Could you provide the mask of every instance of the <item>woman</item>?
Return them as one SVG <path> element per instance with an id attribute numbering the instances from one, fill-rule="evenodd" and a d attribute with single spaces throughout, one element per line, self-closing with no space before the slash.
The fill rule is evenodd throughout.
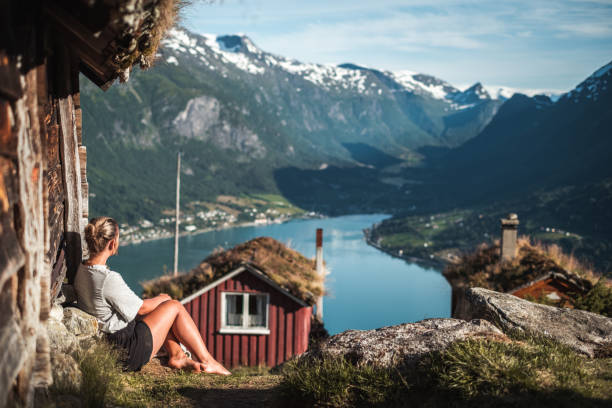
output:
<path id="1" fill-rule="evenodd" d="M 229 371 L 216 361 L 208 351 L 193 320 L 180 302 L 173 300 L 166 294 L 159 295 L 154 298 L 142 300 L 130 289 L 119 274 L 110 270 L 106 265 L 107 259 L 117 253 L 119 245 L 119 230 L 117 222 L 109 217 L 99 217 L 91 220 L 85 229 L 85 239 L 89 248 L 90 258 L 80 265 L 74 283 L 79 307 L 96 317 L 99 321 L 101 330 L 106 333 L 109 341 L 127 350 L 127 370 L 137 371 L 151 359 L 163 346 L 169 354 L 168 364 L 172 367 L 189 369 L 200 372 L 230 375 Z M 179 342 L 189 349 L 196 360 L 189 359 L 183 352 Z"/>

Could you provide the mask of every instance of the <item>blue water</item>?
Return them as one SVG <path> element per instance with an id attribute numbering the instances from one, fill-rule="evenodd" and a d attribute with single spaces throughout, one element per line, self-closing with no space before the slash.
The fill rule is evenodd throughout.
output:
<path id="1" fill-rule="evenodd" d="M 330 272 L 326 286 L 329 293 L 324 299 L 324 323 L 329 332 L 333 334 L 349 329 L 369 329 L 434 317 L 450 317 L 451 288 L 438 270 L 421 267 L 390 256 L 366 244 L 361 230 L 388 217 L 384 215 L 356 215 L 312 220 L 295 220 L 287 223 L 264 226 L 235 228 L 182 237 L 179 242 L 180 254 L 179 270 L 187 271 L 197 265 L 217 247 L 230 248 L 235 245 L 258 236 L 270 236 L 286 244 L 308 257 L 315 257 L 315 232 L 317 228 L 324 228 L 324 258 Z M 172 270 L 174 242 L 172 238 L 121 247 L 118 255 L 109 260 L 110 267 L 121 273 L 128 284 L 137 293 L 141 292 L 140 282 L 160 276 L 166 270 Z"/>

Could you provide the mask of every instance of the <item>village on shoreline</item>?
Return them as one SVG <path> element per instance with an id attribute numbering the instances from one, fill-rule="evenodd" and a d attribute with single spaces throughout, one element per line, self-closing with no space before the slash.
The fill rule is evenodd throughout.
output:
<path id="1" fill-rule="evenodd" d="M 321 214 L 314 212 L 308 212 L 294 206 L 281 196 L 275 195 L 258 195 L 246 197 L 218 196 L 215 202 L 192 202 L 187 204 L 180 215 L 179 236 L 196 235 L 215 230 L 243 227 L 261 226 L 273 224 L 280 224 L 296 219 L 324 218 Z M 175 234 L 175 224 L 176 218 L 172 210 L 163 211 L 162 217 L 156 221 L 142 219 L 136 224 L 120 223 L 121 246 L 137 244 L 156 240 L 172 238 Z"/>

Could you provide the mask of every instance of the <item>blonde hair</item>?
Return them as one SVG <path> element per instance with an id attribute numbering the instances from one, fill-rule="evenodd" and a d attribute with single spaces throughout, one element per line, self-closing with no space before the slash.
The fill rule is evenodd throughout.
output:
<path id="1" fill-rule="evenodd" d="M 87 243 L 90 254 L 96 254 L 104 250 L 104 249 L 109 242 L 116 238 L 118 229 L 118 224 L 112 217 L 97 217 L 90 220 L 88 224 L 85 228 L 85 239 Z"/>

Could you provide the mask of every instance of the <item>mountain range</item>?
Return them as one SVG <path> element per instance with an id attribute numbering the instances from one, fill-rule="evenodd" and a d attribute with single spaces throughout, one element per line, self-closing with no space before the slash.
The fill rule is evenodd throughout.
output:
<path id="1" fill-rule="evenodd" d="M 214 199 L 218 194 L 281 193 L 302 207 L 337 213 L 353 211 L 386 210 L 394 212 L 412 205 L 414 187 L 445 185 L 449 203 L 464 197 L 456 191 L 466 191 L 465 179 L 482 182 L 492 189 L 515 157 L 528 165 L 507 183 L 522 183 L 531 163 L 546 146 L 562 148 L 550 135 L 538 143 L 538 153 L 525 154 L 540 134 L 554 131 L 539 122 L 554 123 L 555 114 L 571 119 L 560 106 L 572 106 L 575 117 L 590 114 L 593 100 L 581 95 L 593 85 L 586 84 L 554 101 L 545 96 L 513 95 L 509 88 L 496 89 L 494 96 L 479 82 L 463 91 L 434 76 L 407 71 L 391 72 L 351 64 L 331 65 L 304 63 L 265 52 L 244 35 L 198 35 L 180 28 L 171 30 L 160 49 L 156 65 L 145 73 L 136 70 L 128 82 L 103 92 L 83 78 L 81 94 L 85 143 L 89 151 L 88 175 L 92 192 L 90 203 L 93 214 L 111 212 L 124 222 L 159 218 L 162 210 L 173 207 L 177 151 L 183 153 L 182 202 Z M 605 106 L 591 115 L 605 115 Z M 513 152 L 508 160 L 499 157 L 506 152 Z M 572 139 L 571 127 L 563 136 Z M 569 153 L 556 152 L 565 159 Z M 424 198 L 437 194 L 431 190 Z M 598 96 L 605 98 L 607 88 Z"/>

